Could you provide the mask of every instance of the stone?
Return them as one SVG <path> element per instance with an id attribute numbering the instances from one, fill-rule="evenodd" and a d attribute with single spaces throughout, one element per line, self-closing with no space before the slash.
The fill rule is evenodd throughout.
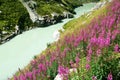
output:
<path id="1" fill-rule="evenodd" d="M 60 33 L 59 31 L 55 31 L 53 34 L 53 37 L 55 40 L 56 41 L 59 39 Z"/>
<path id="2" fill-rule="evenodd" d="M 69 12 L 63 12 L 64 17 L 67 18 L 73 18 L 74 17 L 73 14 L 72 14 Z"/>
<path id="3" fill-rule="evenodd" d="M 63 80 L 63 76 L 62 76 L 59 74 L 58 73 L 54 79 L 55 80 Z M 77 73 L 77 69 L 75 68 L 71 68 L 70 70 L 69 68 L 69 73 L 75 72 L 76 73 Z"/>
<path id="4" fill-rule="evenodd" d="M 2 31 L 3 36 L 4 35 L 8 33 L 6 31 Z"/>

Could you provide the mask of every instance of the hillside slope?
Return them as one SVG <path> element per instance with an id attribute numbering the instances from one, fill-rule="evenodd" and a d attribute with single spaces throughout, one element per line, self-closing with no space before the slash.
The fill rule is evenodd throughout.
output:
<path id="1" fill-rule="evenodd" d="M 0 39 L 0 43 L 4 43 L 6 40 L 11 38 L 25 30 L 27 29 L 25 28 L 29 28 L 32 24 L 31 19 L 30 21 L 29 15 L 25 8 L 23 6 L 18 0 L 13 0 L 15 1 L 11 0 L 0 0 L 0 36 L 1 34 Z M 17 25 L 20 27 L 16 28 L 16 26 Z"/>
<path id="2" fill-rule="evenodd" d="M 109 3 L 105 6 L 88 14 L 86 14 L 77 19 L 70 22 L 73 26 L 67 26 L 65 32 L 61 34 L 61 38 L 56 42 L 52 44 L 48 45 L 48 47 L 43 53 L 39 55 L 34 57 L 34 58 L 31 62 L 25 69 L 21 70 L 14 75 L 13 79 L 16 80 L 24 80 L 28 79 L 33 80 L 43 80 L 41 79 L 48 80 L 54 80 L 57 74 L 60 75 L 60 78 L 64 78 L 64 80 L 114 80 L 119 80 L 120 78 L 119 71 L 120 73 L 120 1 L 118 0 L 113 0 L 113 1 Z M 71 74 L 70 69 L 74 69 L 72 73 Z M 82 23 L 82 19 L 84 23 L 83 25 Z"/>

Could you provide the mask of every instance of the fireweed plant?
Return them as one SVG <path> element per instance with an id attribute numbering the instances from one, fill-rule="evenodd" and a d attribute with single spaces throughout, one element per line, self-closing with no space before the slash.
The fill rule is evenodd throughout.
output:
<path id="1" fill-rule="evenodd" d="M 23 70 L 19 70 L 19 72 L 11 79 L 16 80 L 54 80 L 55 76 L 58 74 L 60 74 L 63 79 L 66 80 L 119 80 L 120 78 L 120 0 L 113 0 L 107 8 L 108 11 L 107 11 L 106 15 L 102 15 L 102 14 L 97 18 L 93 19 L 89 25 L 83 29 L 79 30 L 79 29 L 73 33 L 70 33 L 65 36 L 64 35 L 64 39 L 61 39 L 54 43 L 55 46 L 51 46 L 51 45 L 46 49 L 45 54 L 41 54 L 40 56 L 34 57 L 36 58 L 32 60 L 28 67 Z M 70 72 L 70 69 L 76 69 L 77 71 Z"/>

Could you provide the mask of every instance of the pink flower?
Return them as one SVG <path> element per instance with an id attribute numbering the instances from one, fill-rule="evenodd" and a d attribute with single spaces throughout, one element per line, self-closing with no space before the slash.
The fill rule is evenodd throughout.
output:
<path id="1" fill-rule="evenodd" d="M 115 53 L 116 52 L 119 52 L 119 45 L 117 43 L 114 48 Z"/>
<path id="2" fill-rule="evenodd" d="M 113 80 L 111 71 L 108 75 L 107 80 Z"/>
<path id="3" fill-rule="evenodd" d="M 14 74 L 14 80 L 18 80 L 18 79 Z"/>
<path id="4" fill-rule="evenodd" d="M 90 63 L 91 57 L 91 55 L 87 55 L 86 59 L 88 63 L 89 61 Z"/>
<path id="5" fill-rule="evenodd" d="M 59 66 L 58 68 L 58 72 L 59 74 L 64 76 L 68 75 L 69 71 L 69 69 L 62 66 Z"/>
<path id="6" fill-rule="evenodd" d="M 96 76 L 92 76 L 92 80 L 97 80 L 97 77 Z"/>
<path id="7" fill-rule="evenodd" d="M 46 60 L 46 66 L 49 67 L 50 65 L 49 66 L 49 62 L 50 61 Z"/>
<path id="8" fill-rule="evenodd" d="M 108 30 L 107 34 L 107 38 L 110 38 L 111 36 L 111 30 Z"/>
<path id="9" fill-rule="evenodd" d="M 70 39 L 67 35 L 65 38 L 65 41 L 68 45 L 70 43 Z"/>
<path id="10" fill-rule="evenodd" d="M 34 60 L 32 60 L 31 63 L 31 65 L 35 65 L 37 62 Z"/>
<path id="11" fill-rule="evenodd" d="M 91 47 L 88 51 L 88 54 L 91 55 L 92 54 L 92 50 Z"/>
<path id="12" fill-rule="evenodd" d="M 61 57 L 65 57 L 68 50 L 66 47 L 62 53 Z"/>
<path id="13" fill-rule="evenodd" d="M 46 66 L 44 64 L 41 63 L 38 65 L 39 71 L 46 71 Z"/>
<path id="14" fill-rule="evenodd" d="M 116 34 L 113 34 L 112 36 L 112 40 L 114 40 L 116 38 Z"/>
<path id="15" fill-rule="evenodd" d="M 75 59 L 76 63 L 79 63 L 80 60 L 78 56 L 77 55 Z"/>
<path id="16" fill-rule="evenodd" d="M 80 43 L 74 42 L 74 47 L 77 47 L 79 44 Z"/>
<path id="17" fill-rule="evenodd" d="M 89 70 L 90 69 L 90 65 L 88 64 L 86 64 L 86 69 Z"/>
<path id="18" fill-rule="evenodd" d="M 71 65 L 69 66 L 74 67 L 74 63 L 71 59 L 70 64 Z"/>
<path id="19" fill-rule="evenodd" d="M 95 45 L 97 41 L 97 39 L 95 37 L 90 39 L 90 44 Z"/>
<path id="20" fill-rule="evenodd" d="M 31 72 L 27 72 L 26 75 L 26 77 L 30 79 L 31 80 L 33 77 L 33 73 Z"/>
<path id="21" fill-rule="evenodd" d="M 112 35 L 112 40 L 114 40 L 119 32 L 118 30 L 113 30 Z"/>
<path id="22" fill-rule="evenodd" d="M 76 61 L 76 65 L 79 66 L 79 64 L 80 60 L 78 56 L 76 56 L 75 61 Z"/>
<path id="23" fill-rule="evenodd" d="M 101 48 L 103 48 L 105 44 L 105 39 L 101 37 L 99 37 L 97 41 L 97 45 Z"/>
<path id="24" fill-rule="evenodd" d="M 37 71 L 34 67 L 32 71 L 33 75 L 33 80 L 36 80 L 37 72 Z"/>
<path id="25" fill-rule="evenodd" d="M 98 49 L 96 52 L 98 57 L 101 53 L 101 49 Z"/>
<path id="26" fill-rule="evenodd" d="M 26 80 L 26 78 L 22 73 L 19 77 L 19 80 Z"/>
<path id="27" fill-rule="evenodd" d="M 110 44 L 110 38 L 106 38 L 105 43 L 106 46 L 109 46 Z"/>
<path id="28" fill-rule="evenodd" d="M 80 43 L 80 42 L 82 39 L 80 35 L 75 41 L 76 43 Z"/>
<path id="29" fill-rule="evenodd" d="M 56 57 L 53 55 L 51 55 L 50 60 L 51 62 L 55 61 Z"/>

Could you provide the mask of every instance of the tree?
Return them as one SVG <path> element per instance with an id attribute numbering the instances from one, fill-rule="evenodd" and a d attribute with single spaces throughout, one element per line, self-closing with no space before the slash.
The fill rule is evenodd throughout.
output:
<path id="1" fill-rule="evenodd" d="M 26 13 L 24 14 L 20 17 L 18 21 L 18 25 L 20 30 L 25 31 L 28 26 L 29 28 L 32 24 L 32 22 L 30 18 L 29 13 Z"/>

